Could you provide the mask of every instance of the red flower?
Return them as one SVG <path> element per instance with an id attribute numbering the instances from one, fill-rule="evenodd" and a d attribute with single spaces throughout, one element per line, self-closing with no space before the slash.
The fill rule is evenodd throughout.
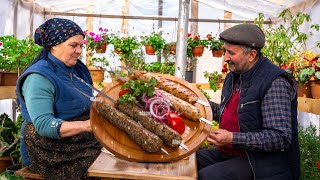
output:
<path id="1" fill-rule="evenodd" d="M 208 39 L 212 38 L 212 35 L 211 34 L 207 34 L 206 38 Z"/>
<path id="2" fill-rule="evenodd" d="M 223 73 L 227 73 L 228 71 L 228 69 L 227 64 L 224 64 L 222 69 L 221 72 Z"/>
<path id="3" fill-rule="evenodd" d="M 188 33 L 188 37 L 192 36 L 191 35 L 191 33 Z"/>
<path id="4" fill-rule="evenodd" d="M 320 161 L 318 161 L 317 160 L 316 165 L 319 171 L 320 169 Z"/>
<path id="5" fill-rule="evenodd" d="M 4 43 L 0 42 L 0 46 L 2 46 L 2 44 Z"/>
<path id="6" fill-rule="evenodd" d="M 199 38 L 199 36 L 195 36 L 194 35 L 193 40 L 198 40 Z"/>

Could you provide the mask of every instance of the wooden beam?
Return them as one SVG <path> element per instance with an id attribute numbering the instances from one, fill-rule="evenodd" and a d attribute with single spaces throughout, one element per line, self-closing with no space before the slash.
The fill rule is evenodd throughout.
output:
<path id="1" fill-rule="evenodd" d="M 160 17 L 140 16 L 133 16 L 113 15 L 99 14 L 81 13 L 77 13 L 57 12 L 50 12 L 44 11 L 44 15 L 48 15 L 65 16 L 69 16 L 88 17 L 98 17 L 105 18 L 124 19 L 131 19 L 150 20 L 154 20 L 173 21 L 178 21 L 178 18 L 164 17 Z M 200 22 L 223 23 L 254 23 L 254 21 L 238 20 L 218 19 L 194 19 L 192 18 L 188 20 L 191 22 Z M 273 22 L 271 21 L 265 21 L 264 24 L 270 24 Z"/>
<path id="2" fill-rule="evenodd" d="M 129 23 L 128 19 L 125 19 L 125 17 L 122 21 L 122 26 L 121 30 L 122 28 L 122 33 L 124 34 L 128 34 Z M 129 2 L 128 0 L 124 0 L 125 2 L 124 1 L 124 6 L 122 8 L 122 15 L 124 16 L 128 16 L 129 12 Z"/>
<path id="3" fill-rule="evenodd" d="M 199 9 L 199 5 L 197 0 L 192 0 L 191 5 L 191 19 L 198 19 Z M 193 35 L 198 35 L 198 21 L 194 21 L 191 23 L 190 32 Z"/>

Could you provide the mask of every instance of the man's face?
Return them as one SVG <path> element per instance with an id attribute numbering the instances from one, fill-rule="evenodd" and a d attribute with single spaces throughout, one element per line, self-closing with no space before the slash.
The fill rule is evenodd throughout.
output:
<path id="1" fill-rule="evenodd" d="M 224 61 L 229 64 L 229 69 L 232 73 L 233 72 L 240 74 L 247 72 L 253 66 L 256 61 L 254 60 L 257 52 L 255 50 L 251 50 L 250 52 L 245 53 L 243 48 L 241 46 L 228 43 L 225 43 L 225 47 L 224 45 L 226 52 L 225 51 Z"/>

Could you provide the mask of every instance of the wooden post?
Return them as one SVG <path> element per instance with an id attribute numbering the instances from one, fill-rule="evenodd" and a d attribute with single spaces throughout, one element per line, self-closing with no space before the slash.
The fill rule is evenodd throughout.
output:
<path id="1" fill-rule="evenodd" d="M 93 23 L 92 25 L 93 18 L 91 17 L 87 17 L 86 20 L 86 29 L 88 33 L 92 31 L 93 31 Z M 86 63 L 87 67 L 89 65 L 91 61 L 91 57 L 88 53 L 87 51 L 86 53 Z M 93 13 L 93 6 L 89 6 L 88 11 L 88 13 Z"/>
<path id="2" fill-rule="evenodd" d="M 224 18 L 225 20 L 229 20 L 232 19 L 232 12 L 228 11 L 224 11 Z M 231 24 L 229 23 L 224 23 L 224 29 L 222 31 L 227 29 L 231 27 Z"/>
<path id="3" fill-rule="evenodd" d="M 198 19 L 199 7 L 198 1 L 196 0 L 192 0 L 191 5 L 191 18 L 194 19 Z M 198 35 L 198 23 L 196 20 L 195 22 L 191 22 L 190 33 L 193 35 Z"/>

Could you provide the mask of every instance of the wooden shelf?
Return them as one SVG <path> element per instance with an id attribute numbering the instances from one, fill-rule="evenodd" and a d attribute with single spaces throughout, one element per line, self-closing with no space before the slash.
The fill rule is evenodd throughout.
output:
<path id="1" fill-rule="evenodd" d="M 310 98 L 298 97 L 298 110 L 301 111 L 310 113 L 320 115 L 320 99 L 314 99 Z"/>
<path id="2" fill-rule="evenodd" d="M 0 86 L 0 99 L 14 99 L 16 98 L 15 87 L 16 86 Z"/>

